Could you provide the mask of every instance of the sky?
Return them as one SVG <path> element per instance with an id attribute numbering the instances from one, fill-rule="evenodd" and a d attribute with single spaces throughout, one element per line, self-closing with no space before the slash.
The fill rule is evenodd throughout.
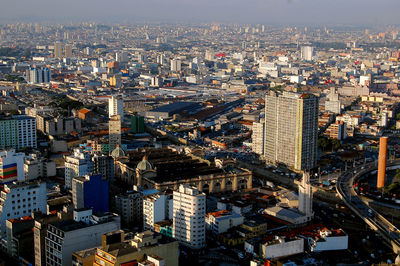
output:
<path id="1" fill-rule="evenodd" d="M 71 22 L 88 21 L 105 22 L 177 22 L 196 23 L 211 22 L 234 23 L 257 23 L 277 25 L 293 25 L 297 24 L 314 25 L 349 25 L 364 26 L 400 24 L 398 13 L 400 9 L 400 0 L 0 0 L 0 23 L 21 21 L 32 22 Z"/>

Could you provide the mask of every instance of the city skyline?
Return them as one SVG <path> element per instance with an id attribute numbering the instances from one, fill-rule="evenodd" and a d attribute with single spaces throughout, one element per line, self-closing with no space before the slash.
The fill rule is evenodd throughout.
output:
<path id="1" fill-rule="evenodd" d="M 120 0 L 109 2 L 102 0 L 94 2 L 90 1 L 82 2 L 75 0 L 55 4 L 47 0 L 36 2 L 26 1 L 12 2 L 1 0 L 2 8 L 0 12 L 0 23 L 9 23 L 18 21 L 33 22 L 60 22 L 94 21 L 104 23 L 149 23 L 153 22 L 184 23 L 202 23 L 206 22 L 229 23 L 264 23 L 274 25 L 322 25 L 346 25 L 365 26 L 398 24 L 398 20 L 393 10 L 400 8 L 400 2 L 396 0 L 385 0 L 381 1 L 367 0 L 354 0 L 350 1 L 340 0 L 323 2 L 316 0 L 268 0 L 264 1 L 258 0 L 253 0 L 249 2 L 233 1 L 216 1 L 205 0 L 198 2 L 194 1 L 172 0 L 167 1 L 153 0 L 144 2 L 140 1 L 129 1 Z"/>

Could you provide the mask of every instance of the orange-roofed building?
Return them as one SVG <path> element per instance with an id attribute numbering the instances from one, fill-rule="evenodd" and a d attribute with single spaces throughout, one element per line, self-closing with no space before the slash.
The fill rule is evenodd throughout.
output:
<path id="1" fill-rule="evenodd" d="M 82 121 L 95 120 L 97 119 L 97 114 L 92 111 L 91 110 L 86 108 L 83 108 L 78 111 L 78 119 L 79 117 Z"/>

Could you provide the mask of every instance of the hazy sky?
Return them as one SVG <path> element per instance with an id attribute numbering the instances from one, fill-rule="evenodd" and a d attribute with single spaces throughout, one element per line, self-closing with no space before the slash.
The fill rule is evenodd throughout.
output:
<path id="1" fill-rule="evenodd" d="M 346 24 L 367 25 L 400 24 L 400 0 L 0 0 L 0 19 L 2 23 L 20 20 L 29 21 L 58 21 L 62 22 L 77 21 L 134 22 L 168 21 L 173 22 L 222 22 L 288 24 L 312 24 L 316 25 L 327 24 Z"/>

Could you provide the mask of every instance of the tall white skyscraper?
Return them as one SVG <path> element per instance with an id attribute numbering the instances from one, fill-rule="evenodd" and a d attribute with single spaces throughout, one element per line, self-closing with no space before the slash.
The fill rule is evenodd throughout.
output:
<path id="1" fill-rule="evenodd" d="M 171 64 L 170 68 L 172 72 L 177 72 L 181 71 L 181 60 L 177 59 L 173 59 L 171 60 Z"/>
<path id="2" fill-rule="evenodd" d="M 173 237 L 183 244 L 193 248 L 201 248 L 205 246 L 205 224 L 206 195 L 195 188 L 185 185 L 181 185 L 178 191 L 173 191 Z"/>
<path id="3" fill-rule="evenodd" d="M 109 116 L 110 118 L 115 115 L 120 115 L 121 117 L 121 121 L 123 121 L 124 117 L 123 100 L 124 99 L 120 96 L 112 96 L 109 100 Z"/>
<path id="4" fill-rule="evenodd" d="M 283 92 L 285 93 L 281 94 L 273 92 L 266 95 L 265 104 L 265 136 L 264 157 L 268 162 L 277 163 L 282 163 L 297 171 L 309 169 L 315 167 L 317 156 L 318 118 L 318 98 L 312 94 Z"/>
<path id="5" fill-rule="evenodd" d="M 312 61 L 313 57 L 314 48 L 310 46 L 302 46 L 301 49 L 301 59 L 307 61 Z"/>
<path id="6" fill-rule="evenodd" d="M 299 212 L 306 216 L 308 221 L 313 217 L 312 204 L 312 187 L 310 181 L 310 174 L 307 172 L 303 172 L 303 176 L 301 184 L 299 185 L 299 189 L 298 194 L 299 192 L 299 197 L 298 199 L 299 203 L 298 208 Z"/>

